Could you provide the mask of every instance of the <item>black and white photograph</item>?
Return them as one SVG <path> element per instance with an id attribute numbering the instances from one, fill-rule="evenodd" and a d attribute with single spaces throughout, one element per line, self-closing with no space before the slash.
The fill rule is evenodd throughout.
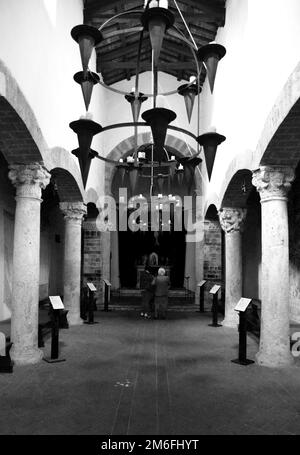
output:
<path id="1" fill-rule="evenodd" d="M 117 453 L 204 452 L 204 438 L 220 436 L 300 436 L 300 0 L 0 0 L 0 440 L 31 450 L 49 445 L 52 451 L 62 451 L 63 442 L 73 452 L 99 455 L 113 451 Z"/>

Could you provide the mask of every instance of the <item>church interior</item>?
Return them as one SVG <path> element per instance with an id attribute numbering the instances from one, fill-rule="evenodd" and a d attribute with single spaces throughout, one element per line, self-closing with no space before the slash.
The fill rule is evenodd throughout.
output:
<path id="1" fill-rule="evenodd" d="M 300 170 L 300 62 L 299 58 L 300 4 L 295 0 L 44 0 L 0 1 L 0 212 L 0 387 L 3 404 L 0 411 L 0 435 L 296 435 L 300 433 Z M 155 307 L 162 297 L 167 307 L 166 317 L 158 318 Z M 168 283 L 167 294 L 158 294 L 158 283 L 162 274 Z M 146 274 L 150 274 L 149 290 L 145 284 Z"/>

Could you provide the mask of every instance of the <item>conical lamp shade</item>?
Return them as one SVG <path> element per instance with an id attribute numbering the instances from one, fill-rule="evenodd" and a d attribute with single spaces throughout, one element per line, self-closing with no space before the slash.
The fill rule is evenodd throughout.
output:
<path id="1" fill-rule="evenodd" d="M 167 129 L 169 124 L 176 119 L 176 115 L 173 111 L 163 108 L 154 108 L 143 112 L 142 117 L 146 122 L 146 123 L 150 125 L 155 146 L 159 151 L 164 147 Z"/>
<path id="2" fill-rule="evenodd" d="M 156 7 L 152 8 L 149 8 L 145 10 L 141 18 L 142 23 L 145 29 L 149 31 L 151 44 L 154 55 L 154 62 L 156 66 L 158 63 L 161 49 L 165 32 L 169 27 L 173 25 L 175 19 L 173 13 L 165 8 Z"/>
<path id="3" fill-rule="evenodd" d="M 174 160 L 170 165 L 169 169 L 170 171 L 170 176 L 172 180 L 175 174 L 177 162 Z"/>
<path id="4" fill-rule="evenodd" d="M 84 187 L 85 189 L 89 173 L 91 162 L 91 160 L 99 154 L 95 151 L 93 150 L 85 151 L 84 152 L 79 148 L 74 150 L 71 153 L 75 155 L 78 159 L 82 177 Z"/>
<path id="5" fill-rule="evenodd" d="M 129 95 L 125 95 L 125 98 L 131 105 L 133 120 L 134 122 L 138 122 L 139 117 L 142 103 L 148 99 L 148 98 L 141 93 L 138 94 L 138 97 L 135 97 L 135 95 L 132 91 Z"/>
<path id="6" fill-rule="evenodd" d="M 74 121 L 69 124 L 70 128 L 77 134 L 78 138 L 79 148 L 86 153 L 89 151 L 93 137 L 96 133 L 97 134 L 102 131 L 101 125 L 91 120 L 87 119 L 79 119 L 81 120 Z"/>
<path id="7" fill-rule="evenodd" d="M 194 181 L 195 171 L 196 167 L 203 161 L 200 158 L 196 157 L 192 158 L 187 161 L 184 167 L 184 175 L 188 190 L 189 195 L 190 194 Z"/>
<path id="8" fill-rule="evenodd" d="M 153 50 L 154 56 L 154 63 L 157 67 L 159 60 L 159 58 L 162 46 L 164 36 L 166 28 L 166 24 L 163 18 L 155 17 L 153 19 L 149 21 L 149 29 L 151 45 Z"/>
<path id="9" fill-rule="evenodd" d="M 135 193 L 135 191 L 137 183 L 139 173 L 139 169 L 135 167 L 131 167 L 133 168 L 129 169 L 129 179 L 131 195 L 132 197 Z"/>
<path id="10" fill-rule="evenodd" d="M 120 178 L 121 185 L 120 186 L 124 187 L 124 182 L 126 167 L 125 165 L 117 165 L 118 170 Z"/>
<path id="11" fill-rule="evenodd" d="M 214 43 L 210 43 L 200 48 L 197 53 L 198 58 L 200 61 L 205 63 L 207 70 L 207 74 L 209 82 L 211 92 L 213 93 L 214 85 L 216 74 L 217 69 L 219 61 L 223 58 L 226 53 L 225 47 L 219 44 Z"/>
<path id="12" fill-rule="evenodd" d="M 83 72 L 79 72 L 74 75 L 74 81 L 81 85 L 86 111 L 88 111 L 91 99 L 93 88 L 95 84 L 99 83 L 100 79 L 98 75 L 96 73 L 90 72 L 85 73 Z"/>
<path id="13" fill-rule="evenodd" d="M 197 138 L 197 142 L 202 146 L 203 146 L 206 163 L 207 171 L 209 180 L 210 180 L 215 159 L 217 149 L 218 145 L 224 141 L 225 141 L 226 137 L 217 133 L 213 132 L 209 132 L 211 133 L 206 133 L 202 135 Z"/>
<path id="14" fill-rule="evenodd" d="M 102 41 L 103 37 L 100 31 L 96 28 L 91 26 L 85 25 L 79 25 L 74 27 L 71 31 L 71 35 L 74 40 L 79 44 L 82 64 L 83 71 L 86 73 L 88 68 L 89 61 L 94 47 L 96 45 Z"/>
<path id="15" fill-rule="evenodd" d="M 159 194 L 163 194 L 164 180 L 164 176 L 162 174 L 158 174 L 157 177 L 157 182 L 158 192 Z"/>
<path id="16" fill-rule="evenodd" d="M 177 92 L 184 97 L 187 115 L 189 123 L 190 123 L 194 105 L 195 98 L 197 94 L 201 93 L 201 88 L 198 89 L 196 84 L 188 85 L 190 84 L 185 84 L 179 87 L 178 86 Z"/>
<path id="17" fill-rule="evenodd" d="M 178 173 L 177 171 L 177 180 L 180 188 L 181 187 L 182 187 L 184 177 L 184 173 L 183 171 L 179 171 Z"/>

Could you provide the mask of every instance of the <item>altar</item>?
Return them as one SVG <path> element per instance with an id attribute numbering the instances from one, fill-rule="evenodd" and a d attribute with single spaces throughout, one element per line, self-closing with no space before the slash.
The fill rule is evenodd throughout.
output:
<path id="1" fill-rule="evenodd" d="M 154 276 L 157 276 L 158 269 L 160 268 L 164 268 L 166 272 L 166 276 L 170 276 L 170 273 L 172 266 L 168 265 L 150 265 L 149 268 Z M 136 288 L 139 289 L 140 289 L 140 280 L 141 274 L 145 269 L 145 265 L 138 265 L 136 266 L 137 272 L 137 281 Z"/>

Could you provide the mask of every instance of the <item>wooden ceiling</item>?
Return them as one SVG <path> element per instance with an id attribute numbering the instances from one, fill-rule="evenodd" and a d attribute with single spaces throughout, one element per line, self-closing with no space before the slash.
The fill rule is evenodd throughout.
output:
<path id="1" fill-rule="evenodd" d="M 136 72 L 138 49 L 141 29 L 140 14 L 130 13 L 119 17 L 105 26 L 102 31 L 105 39 L 97 47 L 97 72 L 102 74 L 103 80 L 108 86 L 124 79 L 130 79 Z M 177 0 L 177 3 L 198 47 L 202 46 L 214 40 L 219 26 L 224 26 L 225 18 L 225 6 L 226 0 Z M 158 69 L 177 77 L 178 80 L 188 80 L 190 76 L 196 74 L 196 65 L 190 48 L 175 36 L 179 33 L 170 28 L 165 36 Z M 84 0 L 84 23 L 98 28 L 114 15 L 127 11 L 143 10 L 144 0 Z M 151 70 L 151 46 L 148 31 L 144 35 L 141 53 L 141 65 L 140 72 Z M 185 37 L 190 38 L 173 0 L 169 0 L 169 9 L 175 14 L 175 24 Z M 120 30 L 134 28 L 134 31 L 120 34 Z M 202 72 L 202 84 L 206 73 Z"/>

